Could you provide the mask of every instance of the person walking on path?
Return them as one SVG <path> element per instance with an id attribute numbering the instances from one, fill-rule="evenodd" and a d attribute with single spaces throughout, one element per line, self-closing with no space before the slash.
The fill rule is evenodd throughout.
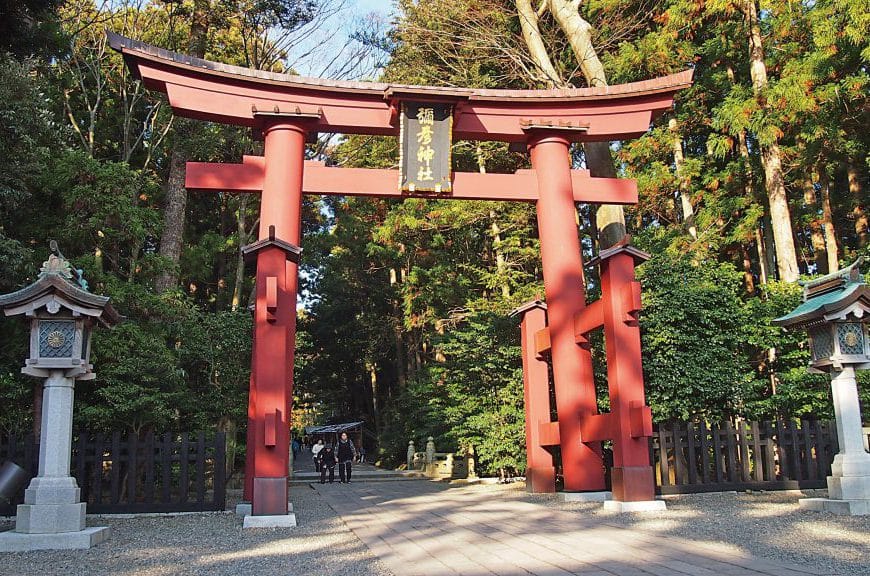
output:
<path id="1" fill-rule="evenodd" d="M 327 470 L 329 474 L 329 483 L 334 483 L 334 471 L 337 459 L 332 445 L 327 445 L 319 452 L 320 466 L 320 483 L 324 484 L 326 480 Z"/>
<path id="2" fill-rule="evenodd" d="M 319 472 L 321 470 L 320 461 L 320 453 L 324 447 L 323 439 L 317 441 L 317 443 L 313 445 L 311 450 L 313 458 L 315 468 L 315 472 Z"/>
<path id="3" fill-rule="evenodd" d="M 356 457 L 356 450 L 354 444 L 350 441 L 346 432 L 342 432 L 337 447 L 337 456 L 339 464 L 339 469 L 340 481 L 343 483 L 350 483 L 352 470 L 352 464 Z"/>

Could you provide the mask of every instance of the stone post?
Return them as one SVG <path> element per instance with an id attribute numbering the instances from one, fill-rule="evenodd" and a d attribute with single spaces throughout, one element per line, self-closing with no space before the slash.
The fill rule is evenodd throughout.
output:
<path id="1" fill-rule="evenodd" d="M 109 538 L 111 529 L 104 527 L 85 528 L 86 503 L 80 501 L 80 489 L 70 473 L 74 387 L 75 380 L 64 376 L 64 370 L 52 370 L 43 385 L 42 420 L 38 475 L 32 479 L 25 493 L 24 504 L 18 505 L 14 532 L 7 532 L 0 544 L 0 550 L 5 551 L 88 548 Z"/>
<path id="2" fill-rule="evenodd" d="M 830 499 L 851 501 L 852 514 L 870 514 L 870 455 L 863 448 L 861 412 L 854 366 L 845 366 L 840 372 L 832 372 L 832 390 L 840 452 L 835 456 L 832 466 L 832 474 L 827 480 Z"/>
<path id="3" fill-rule="evenodd" d="M 425 455 L 427 465 L 434 462 L 434 456 L 436 451 L 433 437 L 429 436 L 427 440 Z"/>
<path id="4" fill-rule="evenodd" d="M 53 370 L 43 386 L 42 421 L 38 476 L 32 479 L 25 493 L 24 504 L 18 506 L 15 532 L 37 534 L 75 532 L 85 528 L 85 503 L 80 502 L 80 490 L 75 479 L 70 476 L 70 469 L 74 383 L 73 378 L 65 378 L 62 370 Z"/>
<path id="5" fill-rule="evenodd" d="M 407 470 L 414 470 L 414 456 L 416 451 L 415 446 L 413 440 L 411 440 L 408 445 L 406 457 L 407 461 Z"/>
<path id="6" fill-rule="evenodd" d="M 467 464 L 468 474 L 467 472 L 468 479 L 477 479 L 476 469 L 475 450 L 473 445 L 469 445 L 467 453 Z"/>

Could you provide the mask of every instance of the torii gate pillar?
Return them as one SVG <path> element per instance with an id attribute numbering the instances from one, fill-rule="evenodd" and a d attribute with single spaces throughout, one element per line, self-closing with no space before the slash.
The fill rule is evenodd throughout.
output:
<path id="1" fill-rule="evenodd" d="M 577 345 L 574 335 L 574 318 L 586 308 L 582 260 L 578 236 L 571 176 L 570 141 L 561 131 L 553 129 L 530 129 L 528 143 L 532 165 L 537 175 L 539 188 L 537 215 L 546 298 L 555 391 L 565 491 L 601 491 L 605 489 L 604 465 L 597 445 L 584 443 L 579 429 L 583 416 L 598 414 L 590 348 Z"/>
<path id="2" fill-rule="evenodd" d="M 298 280 L 297 272 L 300 252 L 302 184 L 306 131 L 303 119 L 286 116 L 271 115 L 260 119 L 265 142 L 264 149 L 265 165 L 261 207 L 260 240 L 243 248 L 246 258 L 256 256 L 256 298 L 254 314 L 254 343 L 252 356 L 252 383 L 249 401 L 249 426 L 253 427 L 248 450 L 253 452 L 247 472 L 253 516 L 284 516 L 288 514 L 289 421 L 292 405 L 293 374 Z M 287 520 L 295 526 L 295 517 Z"/>

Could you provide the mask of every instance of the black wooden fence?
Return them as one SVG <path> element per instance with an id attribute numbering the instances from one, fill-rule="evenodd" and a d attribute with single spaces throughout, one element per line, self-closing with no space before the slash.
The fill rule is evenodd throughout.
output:
<path id="1" fill-rule="evenodd" d="M 141 438 L 134 434 L 126 435 L 116 432 L 110 435 L 78 433 L 73 436 L 71 474 L 76 478 L 89 513 L 179 512 L 217 510 L 224 510 L 226 493 L 225 433 L 219 433 L 207 438 L 205 432 L 157 435 L 150 433 Z M 12 460 L 35 475 L 38 469 L 38 449 L 31 437 L 10 437 L 0 438 L 0 461 Z M 0 514 L 11 516 L 23 496 L 23 490 L 17 501 L 10 503 L 0 502 Z"/>
<path id="2" fill-rule="evenodd" d="M 830 474 L 833 457 L 838 451 L 835 422 L 807 420 L 799 421 L 779 420 L 759 422 L 738 421 L 736 425 L 729 422 L 709 425 L 705 422 L 673 423 L 658 425 L 651 442 L 651 460 L 655 468 L 658 491 L 663 494 L 755 489 L 771 490 L 826 487 L 826 477 Z"/>

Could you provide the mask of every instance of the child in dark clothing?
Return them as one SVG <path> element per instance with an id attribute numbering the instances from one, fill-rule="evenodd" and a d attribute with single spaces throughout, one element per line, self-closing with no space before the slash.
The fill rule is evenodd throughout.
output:
<path id="1" fill-rule="evenodd" d="M 320 464 L 320 483 L 323 484 L 326 480 L 327 468 L 329 473 L 329 483 L 334 483 L 334 471 L 337 459 L 332 445 L 327 445 L 319 452 Z"/>

